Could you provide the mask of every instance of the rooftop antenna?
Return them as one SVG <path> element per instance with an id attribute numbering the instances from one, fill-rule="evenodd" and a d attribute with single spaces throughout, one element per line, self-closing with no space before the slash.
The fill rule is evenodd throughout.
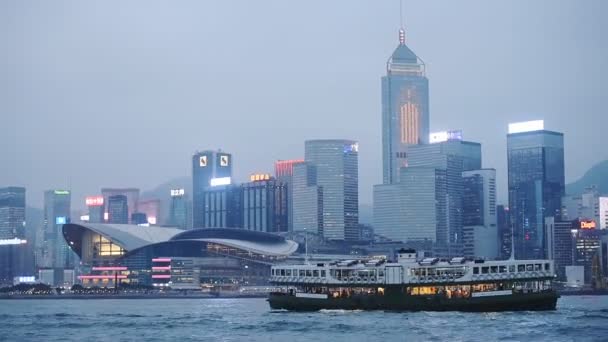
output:
<path id="1" fill-rule="evenodd" d="M 400 22 L 399 37 L 399 41 L 400 45 L 404 45 L 405 43 L 405 32 L 403 22 L 403 0 L 400 0 L 400 13 L 399 11 L 400 17 Z"/>

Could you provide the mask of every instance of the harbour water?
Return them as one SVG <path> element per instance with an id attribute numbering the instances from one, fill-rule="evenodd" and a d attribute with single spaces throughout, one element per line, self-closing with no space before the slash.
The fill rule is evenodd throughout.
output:
<path id="1" fill-rule="evenodd" d="M 470 313 L 448 312 L 427 312 L 405 313 L 348 311 L 326 311 L 307 313 L 299 313 L 270 310 L 265 299 L 255 298 L 229 299 L 152 299 L 36 300 L 0 300 L 0 341 L 130 341 L 134 340 L 153 341 L 324 341 L 513 341 L 608 341 L 608 296 L 568 296 L 560 298 L 557 311 L 541 312 Z"/>

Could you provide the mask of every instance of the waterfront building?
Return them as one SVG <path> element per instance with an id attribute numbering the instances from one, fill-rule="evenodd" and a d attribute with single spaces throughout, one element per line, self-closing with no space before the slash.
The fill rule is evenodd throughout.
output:
<path id="1" fill-rule="evenodd" d="M 189 222 L 189 201 L 184 189 L 171 189 L 170 194 L 171 198 L 168 225 L 176 227 L 182 229 L 186 229 L 190 227 Z"/>
<path id="2" fill-rule="evenodd" d="M 558 218 L 554 217 L 547 217 L 545 220 L 545 226 L 547 258 L 555 261 L 556 276 L 562 281 L 566 281 L 566 266 L 570 266 L 575 265 L 575 260 L 573 252 L 573 245 L 572 232 L 577 229 L 576 224 L 579 221 L 562 221 Z"/>
<path id="3" fill-rule="evenodd" d="M 592 187 L 587 189 L 581 194 L 563 196 L 561 204 L 562 206 L 561 214 L 563 220 L 574 220 L 580 218 L 589 218 L 594 219 L 595 222 L 599 224 L 599 193 L 596 188 Z"/>
<path id="4" fill-rule="evenodd" d="M 581 218 L 592 219 L 596 224 L 598 229 L 606 229 L 608 226 L 608 197 L 601 196 L 596 187 L 591 187 L 586 189 L 582 194 L 574 195 L 569 195 L 562 197 L 562 220 L 573 220 Z"/>
<path id="5" fill-rule="evenodd" d="M 74 255 L 67 246 L 62 235 L 62 226 L 70 221 L 71 199 L 71 193 L 67 190 L 49 190 L 44 193 L 44 222 L 42 242 L 42 254 L 39 258 L 39 267 L 58 268 L 71 268 L 75 265 Z"/>
<path id="6" fill-rule="evenodd" d="M 599 288 L 606 289 L 608 288 L 608 235 L 603 235 L 600 239 L 600 246 L 598 249 L 597 257 L 599 266 L 598 272 L 599 276 L 595 283 L 595 288 Z"/>
<path id="7" fill-rule="evenodd" d="M 158 199 L 149 199 L 147 200 L 140 200 L 138 203 L 138 208 L 137 212 L 145 214 L 147 219 L 147 223 L 151 225 L 155 225 L 159 224 L 161 220 L 160 215 L 161 209 L 160 207 L 162 202 Z"/>
<path id="8" fill-rule="evenodd" d="M 278 181 L 269 174 L 255 174 L 250 176 L 250 182 L 242 184 L 243 198 L 243 228 L 249 230 L 259 231 L 271 233 L 283 233 L 288 231 L 288 206 L 287 185 Z"/>
<path id="9" fill-rule="evenodd" d="M 564 165 L 564 139 L 562 133 L 545 130 L 542 120 L 529 122 L 510 124 L 507 139 L 509 204 L 512 222 L 514 226 L 515 254 L 516 259 L 524 259 L 543 258 L 546 254 L 546 245 L 544 239 L 544 218 L 552 216 L 561 219 L 561 200 L 565 190 Z"/>
<path id="10" fill-rule="evenodd" d="M 431 241 L 435 244 L 434 253 L 440 256 L 451 256 L 462 255 L 463 241 L 463 181 L 462 172 L 481 169 L 481 145 L 478 143 L 463 141 L 461 135 L 456 135 L 440 140 L 434 140 L 433 144 L 409 146 L 408 167 L 401 169 L 401 176 L 406 178 L 394 184 L 377 185 L 374 189 L 374 227 L 376 234 L 402 242 L 426 240 Z"/>
<path id="11" fill-rule="evenodd" d="M 293 170 L 295 165 L 303 163 L 305 161 L 302 159 L 295 159 L 291 160 L 280 160 L 275 162 L 275 176 L 278 181 L 284 184 L 287 188 L 288 221 L 288 231 L 291 232 L 293 231 Z"/>
<path id="12" fill-rule="evenodd" d="M 383 184 L 392 184 L 398 181 L 399 169 L 408 165 L 408 146 L 428 143 L 430 122 L 429 105 L 429 89 L 424 62 L 406 45 L 404 29 L 399 30 L 399 44 L 387 62 L 386 75 L 382 77 L 382 134 L 383 156 Z"/>
<path id="13" fill-rule="evenodd" d="M 138 212 L 138 206 L 140 191 L 138 188 L 102 188 L 101 190 L 104 201 L 106 205 L 106 211 L 104 214 L 104 220 L 108 221 L 109 210 L 108 205 L 110 196 L 114 196 L 121 195 L 126 197 L 127 201 L 127 205 L 128 211 L 126 215 L 127 219 L 128 220 L 134 212 Z"/>
<path id="14" fill-rule="evenodd" d="M 433 202 L 424 203 L 426 206 L 436 206 L 435 219 L 429 223 L 433 222 L 436 230 L 436 239 L 435 254 L 439 255 L 452 256 L 462 255 L 463 231 L 463 181 L 462 172 L 481 169 L 481 144 L 472 142 L 464 141 L 459 138 L 441 141 L 430 144 L 413 146 L 409 147 L 408 170 L 420 167 L 427 169 L 434 168 L 436 177 L 434 193 L 435 197 Z M 416 196 L 413 192 L 405 196 Z M 407 221 L 405 227 L 409 226 Z"/>
<path id="15" fill-rule="evenodd" d="M 599 255 L 602 237 L 607 235 L 608 231 L 598 229 L 594 220 L 586 219 L 578 219 L 572 222 L 576 228 L 571 231 L 572 235 L 573 257 L 574 261 L 573 265 L 584 267 L 584 276 L 585 284 L 591 284 L 595 282 L 594 276 L 598 274 L 594 269 L 594 259 Z"/>
<path id="16" fill-rule="evenodd" d="M 109 197 L 107 202 L 108 204 L 107 208 L 108 212 L 108 223 L 123 224 L 129 224 L 129 211 L 128 200 L 127 196 L 123 195 L 114 195 Z"/>
<path id="17" fill-rule="evenodd" d="M 602 229 L 603 230 L 608 229 L 608 197 L 599 197 L 599 220 L 598 224 L 601 230 Z"/>
<path id="18" fill-rule="evenodd" d="M 89 220 L 87 221 L 90 223 L 101 223 L 105 222 L 104 213 L 105 215 L 105 205 L 104 198 L 101 194 L 100 196 L 87 196 L 85 199 L 85 203 L 88 209 Z"/>
<path id="19" fill-rule="evenodd" d="M 65 238 L 74 252 L 80 257 L 84 266 L 91 268 L 91 274 L 83 274 L 77 278 L 86 286 L 113 286 L 113 279 L 118 279 L 121 283 L 145 285 L 165 286 L 170 283 L 172 288 L 191 289 L 199 289 L 203 287 L 217 290 L 222 289 L 234 290 L 240 285 L 267 285 L 270 274 L 270 266 L 284 261 L 297 250 L 298 244 L 275 234 L 239 229 L 216 229 L 212 228 L 183 230 L 172 227 L 160 227 L 152 226 L 144 228 L 133 225 L 101 224 L 66 224 L 63 229 Z"/>
<path id="20" fill-rule="evenodd" d="M 203 193 L 203 200 L 205 205 L 203 209 L 203 224 L 202 228 L 242 228 L 243 222 L 243 216 L 242 188 L 238 185 L 216 185 L 208 187 Z"/>
<path id="21" fill-rule="evenodd" d="M 25 188 L 21 187 L 6 187 L 0 189 L 0 286 L 5 285 L 12 284 L 14 277 L 22 276 L 32 271 L 33 252 L 32 243 L 26 239 L 25 224 Z"/>
<path id="22" fill-rule="evenodd" d="M 205 227 L 205 209 L 207 205 L 205 202 L 205 192 L 208 187 L 221 184 L 226 185 L 231 183 L 232 171 L 232 155 L 221 151 L 216 151 L 206 150 L 208 151 L 197 152 L 193 155 L 192 160 L 193 199 L 193 226 L 197 228 Z"/>
<path id="23" fill-rule="evenodd" d="M 498 205 L 496 210 L 497 218 L 497 225 L 499 237 L 499 247 L 500 259 L 506 260 L 510 258 L 512 249 L 512 227 L 510 221 L 509 209 L 503 205 Z"/>
<path id="24" fill-rule="evenodd" d="M 463 181 L 463 256 L 479 257 L 491 260 L 499 258 L 499 242 L 497 222 L 496 203 L 496 169 L 484 169 L 478 170 L 466 171 L 462 173 Z"/>
<path id="25" fill-rule="evenodd" d="M 145 226 L 149 226 L 149 220 L 146 213 L 140 212 L 136 212 L 131 215 L 130 222 L 135 225 Z"/>
<path id="26" fill-rule="evenodd" d="M 316 167 L 310 163 L 304 162 L 293 166 L 292 186 L 293 188 L 293 232 L 298 233 L 306 232 L 315 234 L 322 237 L 323 235 L 323 191 L 321 186 L 317 185 L 317 178 Z"/>
<path id="27" fill-rule="evenodd" d="M 305 161 L 315 166 L 316 174 L 316 185 L 322 189 L 323 197 L 323 237 L 327 240 L 333 240 L 342 241 L 347 240 L 354 241 L 359 239 L 358 216 L 358 143 L 352 140 L 328 139 L 326 140 L 309 140 L 305 142 Z"/>
<path id="28" fill-rule="evenodd" d="M 375 185 L 373 195 L 373 221 L 374 233 L 384 239 L 397 242 L 412 243 L 435 243 L 437 239 L 439 221 L 438 220 L 440 207 L 437 199 L 438 190 L 445 188 L 445 178 L 441 172 L 432 167 L 421 167 L 411 168 L 400 169 L 399 183 Z"/>

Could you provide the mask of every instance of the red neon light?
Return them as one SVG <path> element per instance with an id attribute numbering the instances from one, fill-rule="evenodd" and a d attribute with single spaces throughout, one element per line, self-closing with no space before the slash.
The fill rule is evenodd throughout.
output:
<path id="1" fill-rule="evenodd" d="M 87 206 L 101 206 L 104 204 L 104 200 L 103 196 L 89 196 L 85 198 L 85 202 Z"/>
<path id="2" fill-rule="evenodd" d="M 125 275 L 115 275 L 117 276 L 111 275 L 82 275 L 77 277 L 79 278 L 77 279 L 114 279 L 115 277 L 118 279 L 125 279 L 128 277 Z"/>
<path id="3" fill-rule="evenodd" d="M 171 262 L 172 259 L 170 258 L 156 258 L 152 259 L 152 262 Z"/>
<path id="4" fill-rule="evenodd" d="M 153 269 L 151 270 L 156 271 L 160 271 L 171 270 L 171 266 L 156 266 L 151 268 Z"/>
<path id="5" fill-rule="evenodd" d="M 103 266 L 105 267 L 92 267 L 92 270 L 95 271 L 124 271 L 128 270 L 128 268 L 119 266 L 109 267 Z"/>
<path id="6" fill-rule="evenodd" d="M 170 279 L 171 277 L 171 275 L 152 275 L 152 279 Z"/>
<path id="7" fill-rule="evenodd" d="M 276 177 L 285 176 L 289 176 L 293 175 L 293 166 L 300 163 L 302 163 L 305 161 L 302 159 L 294 159 L 292 160 L 280 160 L 275 162 L 275 175 Z"/>

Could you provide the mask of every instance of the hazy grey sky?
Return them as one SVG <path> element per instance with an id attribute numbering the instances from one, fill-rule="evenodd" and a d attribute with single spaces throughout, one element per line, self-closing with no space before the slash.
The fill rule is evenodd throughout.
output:
<path id="1" fill-rule="evenodd" d="M 351 138 L 360 141 L 360 202 L 371 203 L 372 185 L 381 182 L 380 78 L 385 72 L 385 62 L 398 43 L 399 1 L 335 1 L 29 1 L 0 1 L 0 156 L 0 185 L 26 185 L 29 204 L 41 207 L 44 189 L 72 187 L 75 207 L 83 206 L 83 196 L 98 193 L 101 187 L 132 186 L 148 189 L 168 180 L 190 174 L 190 156 L 196 150 L 221 148 L 234 154 L 237 179 L 243 180 L 250 172 L 272 171 L 274 159 L 302 158 L 305 138 Z M 407 43 L 427 64 L 430 92 L 432 130 L 463 129 L 466 140 L 482 142 L 484 166 L 498 168 L 500 199 L 506 199 L 506 126 L 509 121 L 545 119 L 547 129 L 565 132 L 567 181 L 575 180 L 597 161 L 608 159 L 605 134 L 608 124 L 607 96 L 608 64 L 608 1 L 528 1 L 404 1 Z"/>

